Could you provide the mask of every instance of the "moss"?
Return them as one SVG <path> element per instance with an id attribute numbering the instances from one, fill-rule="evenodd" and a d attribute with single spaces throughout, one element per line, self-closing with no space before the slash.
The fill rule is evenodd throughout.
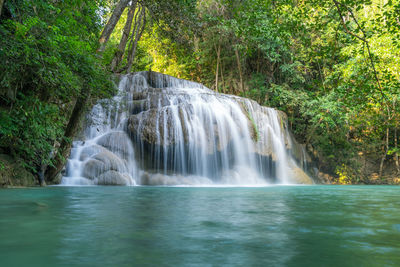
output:
<path id="1" fill-rule="evenodd" d="M 237 102 L 241 108 L 243 112 L 251 123 L 252 129 L 253 127 L 253 135 L 252 137 L 255 142 L 257 142 L 260 140 L 260 136 L 258 128 L 256 123 L 250 112 L 244 103 L 245 102 L 239 101 Z"/>
<path id="2" fill-rule="evenodd" d="M 250 121 L 252 125 L 254 131 L 254 135 L 253 138 L 255 142 L 258 142 L 260 140 L 260 136 L 258 128 L 256 123 L 254 119 L 250 113 L 246 109 L 246 113 L 247 117 Z"/>
<path id="3" fill-rule="evenodd" d="M 25 169 L 21 164 L 19 160 L 16 160 L 9 156 L 4 154 L 0 154 L 0 187 L 31 186 L 35 186 L 36 182 L 35 178 L 32 173 Z"/>

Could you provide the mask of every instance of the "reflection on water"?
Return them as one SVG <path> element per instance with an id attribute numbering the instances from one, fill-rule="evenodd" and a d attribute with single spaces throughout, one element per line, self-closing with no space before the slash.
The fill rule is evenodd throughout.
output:
<path id="1" fill-rule="evenodd" d="M 0 266 L 86 266 L 179 265 L 202 266 L 206 265 L 261 266 L 395 266 L 400 264 L 400 187 L 320 186 L 282 187 L 277 186 L 261 188 L 116 187 L 95 187 L 0 190 Z"/>

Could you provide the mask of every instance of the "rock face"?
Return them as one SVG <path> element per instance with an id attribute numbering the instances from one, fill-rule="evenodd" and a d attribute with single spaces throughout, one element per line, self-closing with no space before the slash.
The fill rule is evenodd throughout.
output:
<path id="1" fill-rule="evenodd" d="M 231 184 L 298 183 L 313 183 L 312 179 L 304 172 L 309 164 L 309 159 L 301 146 L 293 139 L 288 129 L 287 119 L 285 114 L 274 109 L 260 106 L 254 101 L 240 97 L 216 93 L 200 84 L 153 72 L 142 72 L 123 76 L 119 86 L 119 94 L 112 99 L 100 101 L 93 109 L 88 118 L 84 142 L 76 142 L 67 170 L 67 177 L 83 177 L 93 184 L 110 185 L 143 184 L 149 185 L 196 184 L 214 183 Z"/>
<path id="2" fill-rule="evenodd" d="M 303 170 L 297 166 L 293 165 L 294 166 L 290 166 L 289 175 L 294 178 L 292 178 L 295 184 L 313 184 L 313 181 L 310 176 L 305 173 L 304 170 Z"/>

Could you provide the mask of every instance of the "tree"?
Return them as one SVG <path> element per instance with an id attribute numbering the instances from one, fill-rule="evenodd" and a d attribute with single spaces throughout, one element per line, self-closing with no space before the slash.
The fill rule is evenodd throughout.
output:
<path id="1" fill-rule="evenodd" d="M 102 53 L 104 51 L 106 43 L 107 43 L 111 35 L 123 12 L 128 5 L 130 0 L 120 0 L 116 6 L 110 18 L 105 26 L 99 39 L 99 43 L 100 45 L 98 49 L 98 53 Z"/>
<path id="2" fill-rule="evenodd" d="M 4 0 L 0 0 L 0 15 L 1 17 L 2 7 L 3 9 Z"/>
<path id="3" fill-rule="evenodd" d="M 135 13 L 136 5 L 137 1 L 133 1 L 130 6 L 129 9 L 127 18 L 120 42 L 118 46 L 118 50 L 116 51 L 111 63 L 111 69 L 112 71 L 116 71 L 122 60 L 130 34 L 131 29 L 133 20 Z"/>
<path id="4" fill-rule="evenodd" d="M 58 163 L 54 157 L 56 144 L 68 139 L 68 135 L 64 139 L 64 130 L 68 123 L 74 103 L 81 95 L 85 95 L 85 86 L 92 88 L 92 95 L 96 97 L 109 95 L 113 88 L 108 74 L 101 65 L 94 52 L 97 46 L 100 33 L 100 19 L 98 10 L 104 3 L 103 1 L 55 2 L 43 1 L 27 1 L 17 0 L 5 2 L 2 11 L 2 18 L 0 22 L 0 60 L 7 63 L 0 66 L 0 149 L 6 153 L 12 155 L 16 161 L 21 161 L 23 166 L 39 177 L 43 176 L 44 169 L 48 166 L 53 169 Z"/>

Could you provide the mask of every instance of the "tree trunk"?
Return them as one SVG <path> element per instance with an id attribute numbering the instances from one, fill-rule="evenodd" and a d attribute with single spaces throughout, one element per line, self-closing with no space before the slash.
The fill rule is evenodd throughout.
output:
<path id="1" fill-rule="evenodd" d="M 394 157 L 395 155 L 395 161 L 397 172 L 397 174 L 400 174 L 399 158 L 397 150 L 398 145 L 397 128 L 395 128 L 394 133 L 394 138 L 395 152 Z"/>
<path id="2" fill-rule="evenodd" d="M 4 4 L 5 0 L 0 0 L 0 16 L 1 16 L 3 4 Z"/>
<path id="3" fill-rule="evenodd" d="M 242 74 L 241 65 L 240 61 L 239 52 L 237 48 L 235 48 L 235 53 L 238 67 L 240 82 L 240 88 L 243 93 L 244 91 L 244 87 Z"/>
<path id="4" fill-rule="evenodd" d="M 221 64 L 220 69 L 222 84 L 222 92 L 225 93 L 225 84 L 223 72 L 224 68 L 223 67 L 222 61 L 220 58 L 220 66 Z"/>
<path id="5" fill-rule="evenodd" d="M 136 6 L 137 1 L 134 1 L 130 7 L 128 14 L 126 23 L 124 27 L 122 36 L 117 50 L 111 64 L 111 70 L 114 71 L 117 69 L 121 62 L 125 51 L 126 45 L 128 41 L 131 29 L 134 16 L 135 12 Z"/>
<path id="6" fill-rule="evenodd" d="M 59 148 L 56 152 L 54 165 L 48 168 L 45 174 L 47 182 L 53 182 L 64 166 L 67 158 L 69 156 L 72 144 L 72 139 L 76 134 L 79 128 L 80 121 L 83 115 L 91 93 L 91 87 L 86 87 L 82 89 L 80 96 L 77 99 L 73 110 L 71 115 L 62 140 Z"/>
<path id="7" fill-rule="evenodd" d="M 134 40 L 132 39 L 131 44 L 130 52 L 129 54 L 127 67 L 126 68 L 128 73 L 130 72 L 133 64 L 133 62 L 137 48 L 138 42 L 143 34 L 146 22 L 145 9 L 143 6 L 137 23 L 137 27 L 135 27 L 133 32 L 132 34 L 132 38 L 133 38 L 134 36 Z"/>
<path id="8" fill-rule="evenodd" d="M 120 0 L 117 5 L 112 14 L 103 31 L 99 40 L 100 47 L 99 47 L 97 51 L 98 53 L 102 53 L 108 40 L 122 14 L 124 10 L 127 6 L 130 1 L 131 0 Z"/>
<path id="9" fill-rule="evenodd" d="M 379 176 L 382 177 L 383 171 L 383 165 L 386 158 L 387 152 L 388 154 L 389 146 L 389 128 L 387 125 L 386 133 L 385 150 L 384 155 L 382 157 L 380 165 Z"/>
<path id="10" fill-rule="evenodd" d="M 215 48 L 217 55 L 217 60 L 216 69 L 215 76 L 216 74 L 215 83 L 215 91 L 218 92 L 218 82 L 219 76 L 218 78 L 219 73 L 219 69 L 220 55 L 220 44 L 218 44 L 218 48 L 215 44 Z"/>
<path id="11" fill-rule="evenodd" d="M 44 164 L 43 163 L 40 167 L 40 169 L 38 173 L 38 175 L 39 185 L 43 187 L 46 186 L 45 177 L 45 172 L 48 166 L 47 166 Z"/>

